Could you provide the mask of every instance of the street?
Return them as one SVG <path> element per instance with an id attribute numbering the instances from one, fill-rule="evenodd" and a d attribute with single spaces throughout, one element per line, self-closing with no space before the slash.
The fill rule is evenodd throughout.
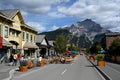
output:
<path id="1" fill-rule="evenodd" d="M 104 67 L 98 67 L 103 71 L 113 80 L 120 80 L 120 75 L 119 77 L 120 73 L 120 65 L 119 64 L 115 64 L 113 63 L 107 62 L 107 65 Z"/>
<path id="2" fill-rule="evenodd" d="M 81 56 L 77 58 L 76 58 L 74 62 L 70 64 L 50 64 L 40 68 L 33 71 L 24 73 L 25 74 L 17 75 L 17 73 L 14 75 L 13 80 L 103 80 L 102 78 L 95 69 L 89 61 L 86 61 L 88 60 L 84 57 L 86 56 Z"/>

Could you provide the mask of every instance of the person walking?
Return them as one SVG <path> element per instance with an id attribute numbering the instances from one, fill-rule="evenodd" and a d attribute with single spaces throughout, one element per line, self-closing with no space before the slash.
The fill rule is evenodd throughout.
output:
<path id="1" fill-rule="evenodd" d="M 17 54 L 18 62 L 20 65 L 21 54 L 22 53 L 19 53 Z"/>
<path id="2" fill-rule="evenodd" d="M 13 56 L 13 65 L 11 66 L 16 66 L 17 64 L 17 57 L 18 59 L 16 52 Z"/>

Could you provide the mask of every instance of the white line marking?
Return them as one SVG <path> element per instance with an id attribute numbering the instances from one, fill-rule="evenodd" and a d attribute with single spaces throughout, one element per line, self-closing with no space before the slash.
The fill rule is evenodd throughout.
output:
<path id="1" fill-rule="evenodd" d="M 95 67 L 94 69 L 103 80 L 107 80 L 102 76 L 103 75 L 99 72 L 98 71 Z"/>
<path id="2" fill-rule="evenodd" d="M 66 69 L 60 74 L 62 75 L 68 70 Z"/>

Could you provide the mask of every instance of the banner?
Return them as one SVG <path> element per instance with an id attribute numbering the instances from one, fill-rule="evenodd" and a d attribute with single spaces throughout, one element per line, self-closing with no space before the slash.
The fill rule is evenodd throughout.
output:
<path id="1" fill-rule="evenodd" d="M 2 42 L 3 38 L 1 36 L 0 38 L 0 48 L 2 48 Z"/>

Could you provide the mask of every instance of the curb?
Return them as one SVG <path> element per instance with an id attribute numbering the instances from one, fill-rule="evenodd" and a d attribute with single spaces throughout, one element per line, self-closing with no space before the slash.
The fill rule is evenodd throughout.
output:
<path id="1" fill-rule="evenodd" d="M 92 62 L 88 59 L 88 60 L 97 70 L 103 77 L 105 80 L 112 80 L 107 74 L 100 69 Z"/>
<path id="2" fill-rule="evenodd" d="M 15 71 L 19 69 L 17 68 L 13 69 L 11 69 L 9 73 L 9 77 L 2 80 L 12 80 L 14 75 Z"/>

